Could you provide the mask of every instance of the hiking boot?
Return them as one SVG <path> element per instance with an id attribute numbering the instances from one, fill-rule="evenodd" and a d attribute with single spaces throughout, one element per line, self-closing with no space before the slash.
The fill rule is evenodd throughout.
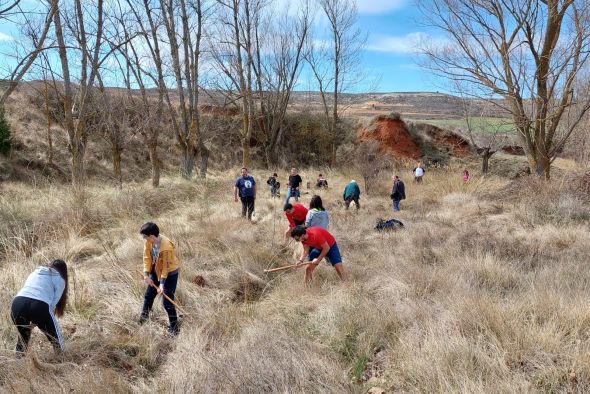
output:
<path id="1" fill-rule="evenodd" d="M 180 321 L 178 321 L 174 324 L 171 324 L 168 328 L 168 334 L 171 336 L 176 336 L 179 334 L 180 330 Z"/>
<path id="2" fill-rule="evenodd" d="M 138 323 L 141 325 L 145 324 L 148 320 L 148 316 L 142 314 L 139 319 Z"/>

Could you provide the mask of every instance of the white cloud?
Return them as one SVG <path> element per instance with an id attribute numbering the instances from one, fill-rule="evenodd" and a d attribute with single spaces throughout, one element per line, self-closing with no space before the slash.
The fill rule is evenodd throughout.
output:
<path id="1" fill-rule="evenodd" d="M 364 14 L 379 14 L 387 12 L 404 7 L 406 3 L 406 0 L 362 0 L 357 3 L 359 13 Z"/>
<path id="2" fill-rule="evenodd" d="M 371 51 L 401 54 L 408 54 L 417 52 L 426 44 L 448 45 L 448 42 L 442 38 L 433 37 L 426 33 L 422 32 L 413 32 L 402 36 L 385 36 L 374 39 L 367 46 L 367 50 Z"/>
<path id="3" fill-rule="evenodd" d="M 11 36 L 4 33 L 0 32 L 0 41 L 13 41 L 14 39 L 15 38 Z"/>

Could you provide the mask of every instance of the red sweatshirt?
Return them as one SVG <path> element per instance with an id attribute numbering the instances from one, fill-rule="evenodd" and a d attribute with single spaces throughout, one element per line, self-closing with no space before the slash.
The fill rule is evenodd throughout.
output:
<path id="1" fill-rule="evenodd" d="M 296 226 L 295 220 L 296 221 L 301 222 L 302 225 L 305 221 L 307 215 L 308 209 L 303 206 L 302 204 L 296 203 L 298 204 L 293 205 L 293 209 L 294 209 L 292 214 L 285 212 L 285 214 L 289 222 L 290 227 L 292 228 Z"/>
<path id="2" fill-rule="evenodd" d="M 303 245 L 307 245 L 314 248 L 321 250 L 323 244 L 327 242 L 331 248 L 336 242 L 334 237 L 326 230 L 320 227 L 310 227 L 306 229 L 306 231 L 308 237 L 306 241 L 302 242 Z"/>

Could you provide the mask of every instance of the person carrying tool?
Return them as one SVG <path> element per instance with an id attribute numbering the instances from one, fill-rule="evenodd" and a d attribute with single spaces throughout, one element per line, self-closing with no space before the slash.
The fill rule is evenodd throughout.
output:
<path id="1" fill-rule="evenodd" d="M 288 203 L 284 205 L 284 212 L 286 217 L 289 222 L 289 227 L 285 233 L 285 242 L 288 242 L 292 230 L 295 226 L 304 224 L 307 216 L 308 210 L 305 206 L 299 203 L 293 204 Z"/>
<path id="2" fill-rule="evenodd" d="M 291 235 L 296 242 L 301 242 L 303 246 L 303 251 L 297 265 L 307 265 L 304 278 L 304 282 L 308 285 L 311 281 L 313 272 L 322 259 L 326 258 L 335 269 L 341 280 L 346 280 L 346 275 L 342 264 L 342 260 L 338 246 L 334 237 L 326 230 L 320 227 L 312 227 L 306 228 L 303 226 L 297 226 L 291 231 Z M 307 256 L 308 263 L 303 263 Z"/>
<path id="3" fill-rule="evenodd" d="M 68 272 L 66 263 L 62 260 L 55 260 L 48 266 L 41 266 L 29 275 L 24 285 L 12 301 L 11 310 L 11 318 L 18 331 L 18 337 L 15 350 L 20 358 L 26 350 L 30 339 L 32 329 L 36 326 L 44 333 L 56 352 L 61 353 L 64 349 L 64 340 L 55 316 L 62 317 L 66 306 L 68 290 Z"/>
<path id="4" fill-rule="evenodd" d="M 144 278 L 144 282 L 147 286 L 144 296 L 144 302 L 139 322 L 141 325 L 147 321 L 154 302 L 155 297 L 159 294 L 163 294 L 168 297 L 163 297 L 163 305 L 169 317 L 169 323 L 168 332 L 172 335 L 178 335 L 180 327 L 176 310 L 174 304 L 169 300 L 174 300 L 174 295 L 176 290 L 179 274 L 179 261 L 175 254 L 175 244 L 168 238 L 160 233 L 159 227 L 155 223 L 147 222 L 140 228 L 140 233 L 145 241 L 143 257 L 144 268 L 143 272 Z"/>

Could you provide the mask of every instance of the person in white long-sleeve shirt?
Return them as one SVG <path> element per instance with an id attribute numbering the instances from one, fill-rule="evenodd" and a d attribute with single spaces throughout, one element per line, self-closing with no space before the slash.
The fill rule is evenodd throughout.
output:
<path id="1" fill-rule="evenodd" d="M 29 275 L 24 285 L 13 300 L 11 308 L 11 318 L 18 331 L 18 338 L 15 350 L 19 355 L 26 351 L 33 326 L 37 326 L 46 336 L 53 346 L 55 350 L 59 352 L 64 350 L 64 342 L 56 316 L 62 316 L 67 302 L 68 282 L 68 275 L 67 264 L 62 260 L 55 260 L 48 266 L 41 266 Z"/>

